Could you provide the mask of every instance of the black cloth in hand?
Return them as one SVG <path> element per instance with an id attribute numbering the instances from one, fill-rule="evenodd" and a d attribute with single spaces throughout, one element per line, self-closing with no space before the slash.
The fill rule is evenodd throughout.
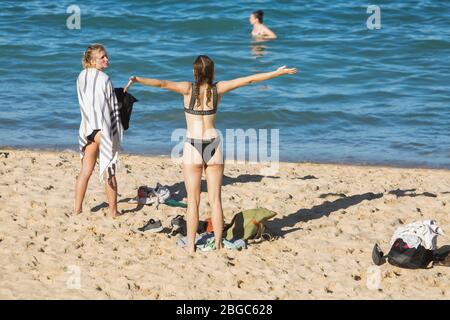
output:
<path id="1" fill-rule="evenodd" d="M 121 122 L 124 130 L 127 130 L 129 127 L 129 123 L 131 116 L 133 104 L 138 101 L 135 97 L 127 92 L 123 92 L 123 88 L 115 88 L 115 94 L 117 98 L 119 106 L 119 110 Z"/>

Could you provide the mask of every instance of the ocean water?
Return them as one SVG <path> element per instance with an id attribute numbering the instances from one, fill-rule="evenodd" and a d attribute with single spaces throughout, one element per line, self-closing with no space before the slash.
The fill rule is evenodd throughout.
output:
<path id="1" fill-rule="evenodd" d="M 0 1 L 0 146 L 52 149 L 77 149 L 77 136 L 80 118 L 75 82 L 81 67 L 82 52 L 90 43 L 99 42 L 106 46 L 111 64 L 107 71 L 116 87 L 124 86 L 129 76 L 134 75 L 179 81 L 192 81 L 192 61 L 200 54 L 209 55 L 216 63 L 216 80 L 227 80 L 255 73 L 270 71 L 282 65 L 299 68 L 298 74 L 282 77 L 236 90 L 223 97 L 217 117 L 218 128 L 224 133 L 226 129 L 279 129 L 280 159 L 284 161 L 303 161 L 372 164 L 450 168 L 450 108 L 450 1 L 373 1 L 381 10 L 381 29 L 369 29 L 365 23 L 372 13 L 367 13 L 368 3 L 363 1 L 169 1 L 111 1 Z M 140 101 L 134 105 L 130 128 L 125 134 L 122 148 L 126 152 L 155 155 L 169 154 L 178 141 L 170 141 L 175 129 L 185 127 L 181 96 L 155 88 L 134 85 L 131 91 Z M 265 22 L 278 36 L 278 40 L 256 43 L 250 37 L 249 14 L 258 8 L 265 11 Z M 80 6 L 81 29 L 68 29 L 66 23 L 70 15 L 66 9 L 73 4 Z"/>

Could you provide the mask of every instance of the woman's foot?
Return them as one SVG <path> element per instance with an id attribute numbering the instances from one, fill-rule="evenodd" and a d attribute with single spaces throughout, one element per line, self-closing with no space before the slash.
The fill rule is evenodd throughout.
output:
<path id="1" fill-rule="evenodd" d="M 186 249 L 189 255 L 191 255 L 195 254 L 195 247 L 191 248 L 187 247 L 189 248 Z"/>
<path id="2" fill-rule="evenodd" d="M 123 214 L 121 213 L 116 210 L 117 211 L 110 211 L 110 215 L 112 218 L 116 218 L 121 215 Z"/>

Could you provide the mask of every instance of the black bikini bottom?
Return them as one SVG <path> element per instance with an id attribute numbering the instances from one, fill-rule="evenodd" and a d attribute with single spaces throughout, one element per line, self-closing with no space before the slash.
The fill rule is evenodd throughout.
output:
<path id="1" fill-rule="evenodd" d="M 186 142 L 190 143 L 199 153 L 202 157 L 203 161 L 206 163 L 213 157 L 221 142 L 220 138 L 218 137 L 216 138 L 208 139 L 204 140 L 200 139 L 186 138 Z"/>
<path id="2" fill-rule="evenodd" d="M 95 137 L 97 133 L 98 132 L 101 130 L 96 130 L 98 129 L 94 130 L 93 131 L 88 137 L 87 135 L 87 140 L 91 142 L 94 142 L 95 141 Z"/>

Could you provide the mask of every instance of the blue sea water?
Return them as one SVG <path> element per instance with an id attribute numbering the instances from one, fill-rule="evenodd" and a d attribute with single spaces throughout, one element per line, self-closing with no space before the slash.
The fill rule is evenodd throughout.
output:
<path id="1" fill-rule="evenodd" d="M 75 85 L 76 78 L 81 69 L 81 54 L 90 43 L 99 42 L 106 46 L 112 66 L 106 70 L 116 87 L 124 86 L 129 76 L 134 75 L 179 81 L 192 81 L 192 61 L 200 54 L 208 54 L 216 63 L 216 80 L 227 80 L 246 75 L 273 70 L 282 65 L 298 67 L 299 73 L 244 87 L 225 95 L 219 107 L 217 123 L 219 129 L 280 129 L 280 159 L 286 161 L 300 161 L 362 163 L 450 168 L 450 62 L 450 1 L 374 1 L 369 4 L 379 5 L 381 16 L 381 29 L 369 29 L 365 23 L 372 13 L 367 13 L 368 2 L 362 1 L 152 1 L 134 0 L 124 1 L 0 1 L 0 146 L 53 149 L 76 149 L 80 114 Z M 171 141 L 172 131 L 185 127 L 181 96 L 154 88 L 135 86 L 131 91 L 140 101 L 134 106 L 130 129 L 125 132 L 123 151 L 144 154 L 169 154 L 176 142 Z M 278 40 L 256 43 L 250 39 L 249 14 L 258 8 L 265 11 L 265 23 L 278 34 Z M 71 14 L 66 10 L 72 3 L 80 7 L 81 29 L 68 29 L 66 23 Z"/>

